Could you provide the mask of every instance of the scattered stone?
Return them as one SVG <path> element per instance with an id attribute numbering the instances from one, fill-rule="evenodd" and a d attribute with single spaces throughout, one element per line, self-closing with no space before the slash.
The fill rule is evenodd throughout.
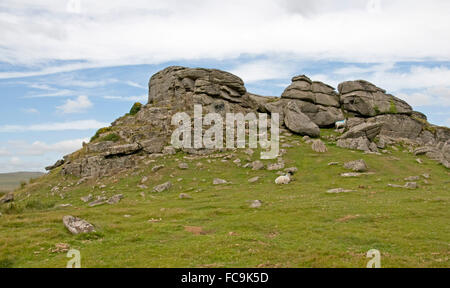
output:
<path id="1" fill-rule="evenodd" d="M 119 203 L 122 198 L 123 200 L 123 194 L 119 194 L 115 195 L 111 197 L 107 200 L 107 203 L 111 205 L 111 204 L 115 204 Z"/>
<path id="2" fill-rule="evenodd" d="M 297 171 L 298 173 L 298 168 L 296 167 L 291 167 L 284 169 L 284 172 L 289 173 L 287 174 L 294 175 Z"/>
<path id="3" fill-rule="evenodd" d="M 166 182 L 162 184 L 158 185 L 153 188 L 153 192 L 157 192 L 159 193 L 167 190 L 171 188 L 172 187 L 172 183 L 169 181 L 167 182 Z"/>
<path id="4" fill-rule="evenodd" d="M 367 165 L 364 160 L 360 159 L 358 160 L 352 161 L 345 163 L 344 164 L 344 168 L 351 170 L 355 172 L 366 172 L 368 169 Z"/>
<path id="5" fill-rule="evenodd" d="M 213 181 L 213 185 L 227 184 L 228 182 L 225 180 L 218 178 L 214 178 Z"/>
<path id="6" fill-rule="evenodd" d="M 98 197 L 98 199 L 88 204 L 89 207 L 94 207 L 99 206 L 105 204 L 106 204 L 107 199 L 105 198 L 107 197 Z"/>
<path id="7" fill-rule="evenodd" d="M 148 186 L 141 184 L 136 186 L 139 188 L 142 189 L 148 189 Z"/>
<path id="8" fill-rule="evenodd" d="M 276 170 L 280 170 L 284 168 L 284 163 L 271 163 L 273 164 L 269 164 L 267 167 L 267 170 L 271 171 Z"/>
<path id="9" fill-rule="evenodd" d="M 65 243 L 57 243 L 56 245 L 55 243 L 55 248 L 51 248 L 49 249 L 51 253 L 64 253 L 69 251 L 70 247 L 70 245 Z"/>
<path id="10" fill-rule="evenodd" d="M 264 169 L 264 165 L 261 161 L 257 160 L 251 163 L 252 169 L 253 170 L 260 170 Z"/>
<path id="11" fill-rule="evenodd" d="M 398 188 L 413 189 L 417 189 L 418 187 L 417 183 L 415 182 L 409 182 L 404 185 L 392 184 L 388 184 L 389 187 Z"/>
<path id="12" fill-rule="evenodd" d="M 361 173 L 355 172 L 351 172 L 349 173 L 343 173 L 339 175 L 342 177 L 358 177 L 364 175 L 372 175 L 376 173 L 372 172 Z"/>
<path id="13" fill-rule="evenodd" d="M 179 196 L 180 199 L 191 199 L 193 198 L 189 195 L 185 193 L 180 193 Z"/>
<path id="14" fill-rule="evenodd" d="M 249 183 L 255 183 L 256 182 L 261 178 L 257 176 L 255 177 L 253 177 L 249 179 L 248 180 Z"/>
<path id="15" fill-rule="evenodd" d="M 262 206 L 262 201 L 258 200 L 254 200 L 250 205 L 250 208 L 258 208 Z"/>
<path id="16" fill-rule="evenodd" d="M 140 183 L 143 184 L 149 180 L 150 179 L 146 176 L 145 176 L 141 179 Z"/>
<path id="17" fill-rule="evenodd" d="M 280 184 L 278 185 L 285 184 L 289 184 L 291 180 L 289 176 L 287 175 L 283 175 L 285 176 L 280 176 L 275 180 L 275 184 Z"/>
<path id="18" fill-rule="evenodd" d="M 10 192 L 8 193 L 1 198 L 0 199 L 0 204 L 2 204 L 12 202 L 14 201 L 14 196 L 12 192 Z"/>
<path id="19" fill-rule="evenodd" d="M 429 179 L 430 178 L 430 174 L 425 174 L 427 173 L 423 174 L 422 173 L 422 177 L 426 179 Z"/>
<path id="20" fill-rule="evenodd" d="M 160 170 L 166 166 L 163 165 L 158 165 L 154 166 L 151 170 L 152 172 L 156 172 Z"/>
<path id="21" fill-rule="evenodd" d="M 319 139 L 313 141 L 311 147 L 313 151 L 320 153 L 324 153 L 328 151 L 327 148 L 323 142 Z"/>
<path id="22" fill-rule="evenodd" d="M 416 161 L 417 163 L 422 164 L 423 164 L 423 161 L 419 158 L 417 158 Z"/>
<path id="23" fill-rule="evenodd" d="M 189 167 L 190 166 L 186 163 L 180 163 L 178 166 L 179 169 L 183 170 L 187 170 Z"/>
<path id="24" fill-rule="evenodd" d="M 123 215 L 123 217 L 128 218 L 132 217 L 132 216 L 128 214 L 124 214 L 126 215 Z"/>
<path id="25" fill-rule="evenodd" d="M 176 151 L 174 147 L 170 146 L 167 146 L 163 148 L 163 154 L 172 155 L 176 154 Z"/>
<path id="26" fill-rule="evenodd" d="M 61 204 L 56 207 L 61 208 L 65 208 L 70 207 L 73 205 L 71 204 L 67 203 L 69 204 Z"/>
<path id="27" fill-rule="evenodd" d="M 236 159 L 232 162 L 238 165 L 242 162 L 241 161 L 240 159 Z"/>
<path id="28" fill-rule="evenodd" d="M 251 156 L 255 153 L 254 152 L 252 149 L 249 148 L 243 151 L 243 152 L 248 155 Z"/>
<path id="29" fill-rule="evenodd" d="M 152 218 L 148 220 L 148 222 L 153 223 L 157 223 L 162 221 L 162 218 L 154 219 L 156 218 Z"/>
<path id="30" fill-rule="evenodd" d="M 331 194 L 335 194 L 344 193 L 352 192 L 355 190 L 351 190 L 340 188 L 337 188 L 333 189 L 327 190 L 327 193 Z"/>
<path id="31" fill-rule="evenodd" d="M 90 201 L 92 201 L 93 197 L 93 195 L 91 194 L 88 195 L 80 198 L 81 200 L 82 201 L 86 203 Z"/>
<path id="32" fill-rule="evenodd" d="M 411 176 L 406 178 L 403 180 L 410 182 L 414 181 L 418 181 L 420 178 L 420 176 Z"/>
<path id="33" fill-rule="evenodd" d="M 418 188 L 418 184 L 415 182 L 407 182 L 404 187 L 408 189 L 416 189 Z"/>
<path id="34" fill-rule="evenodd" d="M 94 232 L 95 232 L 95 229 L 93 225 L 82 219 L 69 215 L 67 215 L 63 217 L 63 223 L 68 230 L 73 234 L 87 233 Z"/>

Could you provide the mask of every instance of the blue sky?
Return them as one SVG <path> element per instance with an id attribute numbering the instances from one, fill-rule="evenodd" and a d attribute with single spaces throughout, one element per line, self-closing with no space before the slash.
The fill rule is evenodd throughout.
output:
<path id="1" fill-rule="evenodd" d="M 366 79 L 407 101 L 417 110 L 425 113 L 433 124 L 450 126 L 450 40 L 449 1 L 384 1 L 366 0 L 334 1 L 329 0 L 309 1 L 270 0 L 256 1 L 193 1 L 189 3 L 185 1 L 51 1 L 5 0 L 0 3 L 0 111 L 0 172 L 23 171 L 42 171 L 44 167 L 78 148 L 93 135 L 98 128 L 105 126 L 127 112 L 135 101 L 146 103 L 149 77 L 169 65 L 216 68 L 230 71 L 244 79 L 248 91 L 262 95 L 279 96 L 289 84 L 292 76 L 302 74 L 335 86 L 345 80 Z"/>

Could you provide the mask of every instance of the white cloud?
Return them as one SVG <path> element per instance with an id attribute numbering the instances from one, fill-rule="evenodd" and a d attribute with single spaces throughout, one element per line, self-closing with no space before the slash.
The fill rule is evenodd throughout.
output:
<path id="1" fill-rule="evenodd" d="M 277 79 L 289 78 L 293 71 L 292 67 L 288 64 L 284 63 L 280 63 L 276 61 L 262 60 L 251 62 L 239 65 L 230 71 L 232 73 L 239 76 L 243 79 L 245 83 L 250 83 L 258 81 L 266 80 Z"/>
<path id="2" fill-rule="evenodd" d="M 56 153 L 65 154 L 73 152 L 81 148 L 83 142 L 89 142 L 89 139 L 86 138 L 82 139 L 76 139 L 66 140 L 50 144 L 40 141 L 36 141 L 32 143 L 20 142 L 16 142 L 12 143 L 17 152 L 17 155 L 28 155 L 39 156 L 49 152 Z"/>
<path id="3" fill-rule="evenodd" d="M 177 0 L 162 1 L 126 0 L 115 0 L 81 1 L 80 13 L 68 13 L 65 3 L 54 0 L 33 1 L 27 0 L 3 0 L 0 4 L 0 31 L 4 45 L 0 48 L 0 61 L 16 64 L 33 65 L 39 69 L 22 72 L 0 72 L 0 78 L 24 77 L 94 67 L 146 63 L 155 64 L 170 61 L 204 59 L 227 59 L 247 55 L 288 55 L 293 58 L 314 60 L 321 59 L 357 62 L 386 62 L 416 60 L 421 59 L 450 60 L 449 17 L 450 2 L 435 0 L 426 1 L 396 0 L 390 1 L 272 0 L 226 1 L 212 0 L 189 3 Z M 53 61 L 80 61 L 62 66 L 42 65 L 56 62 Z"/>
<path id="4" fill-rule="evenodd" d="M 24 132 L 37 131 L 56 131 L 79 130 L 85 130 L 96 129 L 110 125 L 108 123 L 100 122 L 96 120 L 78 120 L 80 121 L 62 122 L 48 123 L 28 125 L 0 125 L 0 133 Z"/>
<path id="5" fill-rule="evenodd" d="M 56 92 L 44 93 L 38 94 L 34 94 L 27 96 L 23 97 L 26 98 L 38 98 L 55 97 L 60 97 L 69 96 L 74 94 L 74 91 L 69 90 L 65 89 L 58 90 L 58 89 L 51 90 Z"/>
<path id="6" fill-rule="evenodd" d="M 0 147 L 0 157 L 5 156 L 11 155 L 10 154 L 10 153 L 6 148 L 2 147 Z"/>
<path id="7" fill-rule="evenodd" d="M 63 105 L 55 107 L 59 110 L 59 111 L 66 114 L 81 113 L 92 107 L 93 105 L 92 103 L 87 96 L 83 95 L 79 96 L 74 100 L 70 99 L 68 99 Z"/>
<path id="8" fill-rule="evenodd" d="M 123 101 L 128 102 L 146 102 L 148 99 L 148 95 L 141 95 L 139 96 L 103 96 L 104 99 L 113 100 Z"/>
<path id="9" fill-rule="evenodd" d="M 133 81 L 125 81 L 125 85 L 126 84 L 132 87 L 144 89 L 148 89 L 149 88 Z"/>

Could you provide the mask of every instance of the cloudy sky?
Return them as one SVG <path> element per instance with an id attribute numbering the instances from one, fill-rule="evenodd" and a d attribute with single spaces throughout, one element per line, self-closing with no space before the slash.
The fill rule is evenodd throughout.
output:
<path id="1" fill-rule="evenodd" d="M 264 95 L 279 96 L 295 74 L 306 74 L 314 80 L 320 80 L 335 86 L 345 80 L 366 79 L 407 101 L 417 110 L 426 113 L 432 123 L 450 126 L 450 1 L 380 0 L 259 0 L 255 1 L 175 0 L 155 1 L 141 0 L 0 0 L 0 172 L 20 171 L 42 171 L 44 167 L 78 148 L 94 134 L 96 129 L 105 126 L 128 111 L 135 101 L 146 102 L 148 79 L 152 74 L 169 65 L 218 68 L 232 72 L 243 78 L 249 91 Z"/>

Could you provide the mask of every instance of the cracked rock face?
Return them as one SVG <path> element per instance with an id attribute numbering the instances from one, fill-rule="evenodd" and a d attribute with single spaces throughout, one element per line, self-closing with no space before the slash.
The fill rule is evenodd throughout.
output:
<path id="1" fill-rule="evenodd" d="M 410 105 L 404 101 L 392 95 L 386 93 L 386 91 L 369 82 L 362 80 L 358 80 L 356 81 L 347 81 L 339 84 L 338 89 L 340 95 L 340 99 L 343 109 L 367 117 L 372 117 L 381 114 L 405 114 L 412 115 L 412 109 Z"/>

